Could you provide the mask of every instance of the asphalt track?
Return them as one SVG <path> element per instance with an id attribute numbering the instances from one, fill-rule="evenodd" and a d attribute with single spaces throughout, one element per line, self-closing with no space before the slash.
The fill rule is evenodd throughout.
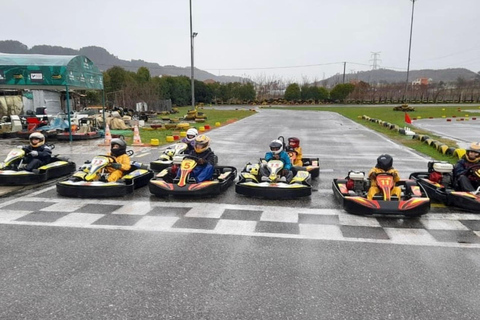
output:
<path id="1" fill-rule="evenodd" d="M 477 319 L 480 309 L 478 304 L 480 215 L 434 206 L 429 214 L 419 219 L 360 217 L 345 213 L 332 197 L 331 182 L 334 177 L 344 177 L 350 169 L 368 170 L 381 152 L 394 156 L 394 165 L 403 177 L 426 166 L 429 159 L 337 114 L 329 112 L 298 112 L 283 110 L 261 110 L 257 115 L 208 132 L 221 164 L 233 165 L 240 169 L 249 161 L 257 161 L 267 150 L 269 141 L 280 135 L 301 137 L 304 154 L 320 157 L 321 172 L 310 198 L 295 200 L 266 200 L 241 197 L 231 188 L 218 197 L 195 199 L 156 198 L 145 187 L 122 199 L 70 199 L 58 196 L 53 185 L 45 185 L 2 198 L 0 205 L 0 271 L 0 319 L 363 319 Z M 56 152 L 70 157 L 79 164 L 106 149 L 95 142 L 57 144 Z M 148 163 L 157 157 L 162 148 L 134 148 L 135 160 Z M 7 143 L 0 150 L 4 155 L 12 145 Z"/>

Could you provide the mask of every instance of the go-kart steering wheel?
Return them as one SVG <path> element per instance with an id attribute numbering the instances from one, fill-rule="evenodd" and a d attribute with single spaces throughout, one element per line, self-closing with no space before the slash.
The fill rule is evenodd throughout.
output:
<path id="1" fill-rule="evenodd" d="M 115 163 L 117 162 L 115 158 L 116 157 L 114 157 L 110 155 L 98 155 L 100 156 L 108 158 L 110 161 L 110 163 Z"/>
<path id="2" fill-rule="evenodd" d="M 192 155 L 186 155 L 185 154 L 184 159 L 191 159 L 197 162 L 198 162 L 199 159 L 200 161 L 200 158 L 196 156 Z"/>
<path id="3" fill-rule="evenodd" d="M 473 176 L 477 176 L 477 177 L 479 176 L 475 173 L 479 170 L 480 170 L 480 164 L 476 164 L 467 169 L 466 174 L 468 176 L 472 175 Z"/>

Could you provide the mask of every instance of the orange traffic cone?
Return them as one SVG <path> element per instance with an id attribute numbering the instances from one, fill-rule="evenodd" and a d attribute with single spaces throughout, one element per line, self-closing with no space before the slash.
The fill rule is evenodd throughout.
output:
<path id="1" fill-rule="evenodd" d="M 104 143 L 99 146 L 109 146 L 111 142 L 112 138 L 111 132 L 110 131 L 109 126 L 107 123 L 105 130 L 105 134 Z"/>
<path id="2" fill-rule="evenodd" d="M 143 142 L 142 144 L 141 140 L 138 127 L 139 126 L 135 125 L 134 130 L 133 144 L 131 145 L 138 146 L 143 146 Z"/>

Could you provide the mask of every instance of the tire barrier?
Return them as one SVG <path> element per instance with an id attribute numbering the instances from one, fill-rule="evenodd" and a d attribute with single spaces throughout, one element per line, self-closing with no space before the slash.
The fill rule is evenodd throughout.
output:
<path id="1" fill-rule="evenodd" d="M 460 159 L 465 155 L 466 151 L 465 149 L 451 147 L 439 141 L 432 139 L 428 135 L 416 134 L 407 127 L 402 128 L 398 125 L 389 123 L 378 119 L 371 118 L 366 115 L 357 117 L 368 121 L 378 123 L 378 124 L 391 130 L 395 130 L 399 133 L 404 135 L 408 135 L 412 136 L 412 139 L 418 140 L 427 144 L 435 148 L 439 152 L 444 155 L 456 157 Z"/>
<path id="2" fill-rule="evenodd" d="M 465 155 L 466 151 L 465 149 L 455 149 L 453 153 L 454 158 L 455 157 L 459 157 L 457 158 L 460 159 Z"/>

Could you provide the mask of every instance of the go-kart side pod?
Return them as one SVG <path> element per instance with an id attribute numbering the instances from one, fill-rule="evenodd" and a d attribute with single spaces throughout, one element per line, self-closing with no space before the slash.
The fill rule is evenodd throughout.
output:
<path id="1" fill-rule="evenodd" d="M 145 186 L 154 175 L 151 170 L 143 169 L 137 169 L 123 176 L 122 179 L 115 182 L 89 181 L 79 180 L 74 177 L 68 179 L 57 183 L 56 188 L 59 195 L 78 198 L 96 198 L 119 197 L 132 193 L 136 189 Z"/>
<path id="2" fill-rule="evenodd" d="M 210 196 L 217 195 L 225 191 L 233 182 L 236 177 L 237 171 L 235 167 L 227 166 L 215 166 L 212 180 L 205 181 L 197 183 L 194 179 L 189 178 L 188 173 L 194 166 L 191 159 L 187 159 L 182 161 L 180 178 L 178 180 L 170 175 L 167 169 L 165 169 L 157 175 L 154 179 L 150 180 L 149 185 L 150 192 L 155 195 L 161 197 L 170 196 L 189 196 L 193 197 L 198 196 Z"/>
<path id="3" fill-rule="evenodd" d="M 55 157 L 51 159 L 54 161 L 38 168 L 38 172 L 31 172 L 23 170 L 0 169 L 0 185 L 5 186 L 28 185 L 40 183 L 63 176 L 70 174 L 75 171 L 76 165 L 75 163 L 68 160 L 64 160 Z"/>
<path id="4" fill-rule="evenodd" d="M 435 202 L 442 203 L 446 205 L 455 207 L 475 213 L 480 212 L 480 194 L 476 195 L 469 193 L 471 192 L 457 191 L 456 192 L 451 184 L 445 185 L 428 179 L 430 173 L 426 172 L 415 172 L 410 175 L 410 178 L 416 180 L 418 184 L 422 186 L 426 191 L 429 197 Z"/>
<path id="5" fill-rule="evenodd" d="M 367 199 L 366 192 L 361 194 L 355 193 L 348 189 L 346 179 L 334 179 L 332 183 L 332 189 L 335 196 L 345 211 L 352 214 L 363 215 L 374 215 L 372 214 L 387 215 L 418 216 L 428 213 L 430 206 L 430 200 L 427 195 L 425 190 L 413 180 L 401 180 L 396 183 L 396 186 L 401 188 L 402 192 L 400 199 L 392 195 L 375 195 L 372 200 Z M 391 200 L 385 200 L 389 198 Z"/>
<path id="6" fill-rule="evenodd" d="M 311 195 L 310 174 L 306 171 L 298 171 L 297 174 L 290 183 L 275 181 L 276 182 L 268 181 L 261 181 L 260 177 L 252 175 L 248 172 L 242 171 L 239 176 L 239 181 L 236 183 L 235 188 L 236 193 L 251 197 L 265 198 L 270 199 L 289 199 L 309 196 Z"/>

